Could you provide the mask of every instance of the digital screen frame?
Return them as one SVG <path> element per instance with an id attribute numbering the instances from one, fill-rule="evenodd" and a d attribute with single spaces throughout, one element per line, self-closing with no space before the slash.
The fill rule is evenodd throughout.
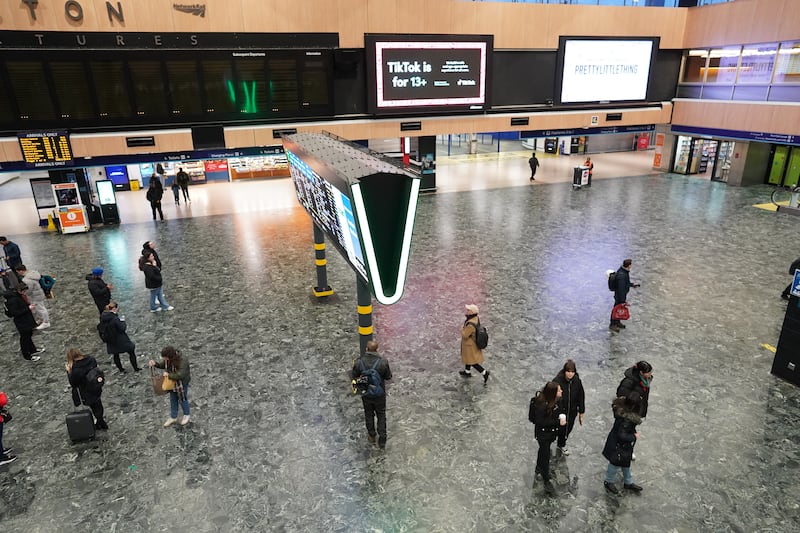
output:
<path id="1" fill-rule="evenodd" d="M 448 111 L 481 112 L 490 108 L 491 64 L 493 49 L 493 35 L 387 34 L 365 34 L 365 44 L 367 79 L 367 109 L 370 114 L 379 115 L 412 114 Z"/>
<path id="2" fill-rule="evenodd" d="M 69 140 L 69 134 L 65 131 L 39 131 L 35 132 L 18 133 L 18 139 L 24 162 L 27 166 L 36 168 L 45 167 L 65 166 L 73 161 L 71 146 Z"/>
<path id="3" fill-rule="evenodd" d="M 626 37 L 622 38 L 577 36 L 560 36 L 556 69 L 557 74 L 555 91 L 555 100 L 561 105 L 633 102 L 647 102 L 650 81 L 658 52 L 660 37 Z"/>
<path id="4" fill-rule="evenodd" d="M 353 203 L 347 183 L 342 180 L 323 177 L 301 158 L 303 149 L 284 139 L 285 153 L 289 163 L 289 167 L 299 204 L 310 214 L 315 224 L 329 236 L 334 244 L 356 272 L 364 281 L 369 282 L 363 248 L 359 235 Z"/>

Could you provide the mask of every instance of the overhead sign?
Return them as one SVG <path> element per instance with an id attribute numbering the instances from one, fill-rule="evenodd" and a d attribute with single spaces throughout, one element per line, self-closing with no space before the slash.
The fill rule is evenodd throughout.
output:
<path id="1" fill-rule="evenodd" d="M 618 126 L 608 127 L 604 127 L 549 130 L 526 130 L 520 131 L 520 137 L 525 138 L 552 137 L 580 136 L 602 134 L 634 133 L 639 132 L 647 132 L 656 130 L 653 123 L 648 125 Z"/>
<path id="2" fill-rule="evenodd" d="M 728 138 L 780 144 L 800 145 L 800 135 L 774 133 L 768 132 L 756 132 L 688 126 L 673 124 L 671 127 L 671 132 L 699 136 Z"/>
<path id="3" fill-rule="evenodd" d="M 68 134 L 63 131 L 52 131 L 50 132 L 30 132 L 18 134 L 18 138 L 24 161 L 27 167 L 43 167 L 64 166 L 73 160 Z"/>

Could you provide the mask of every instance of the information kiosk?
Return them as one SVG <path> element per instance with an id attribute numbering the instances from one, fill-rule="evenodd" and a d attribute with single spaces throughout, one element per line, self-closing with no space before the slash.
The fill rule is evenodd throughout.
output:
<path id="1" fill-rule="evenodd" d="M 56 213 L 59 223 L 59 227 L 62 234 L 82 232 L 89 232 L 89 224 L 86 209 L 81 201 L 77 183 L 61 183 L 57 184 L 53 184 L 52 188 L 56 204 Z"/>
<path id="2" fill-rule="evenodd" d="M 120 221 L 115 194 L 115 184 L 113 180 L 97 180 L 96 185 L 97 190 L 102 216 L 103 224 L 118 224 Z"/>

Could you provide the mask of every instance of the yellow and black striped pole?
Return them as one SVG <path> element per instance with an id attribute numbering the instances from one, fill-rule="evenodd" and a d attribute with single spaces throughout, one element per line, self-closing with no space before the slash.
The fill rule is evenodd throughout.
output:
<path id="1" fill-rule="evenodd" d="M 357 294 L 358 316 L 358 326 L 360 346 L 360 353 L 362 357 L 366 352 L 366 345 L 368 341 L 372 340 L 373 336 L 372 313 L 372 296 L 367 282 L 357 275 Z"/>
<path id="2" fill-rule="evenodd" d="M 325 252 L 325 241 L 323 231 L 315 224 L 313 225 L 314 233 L 314 241 L 315 257 L 317 280 L 317 286 L 312 289 L 313 295 L 319 298 L 334 295 L 334 290 L 328 285 L 327 278 L 327 262 Z"/>

